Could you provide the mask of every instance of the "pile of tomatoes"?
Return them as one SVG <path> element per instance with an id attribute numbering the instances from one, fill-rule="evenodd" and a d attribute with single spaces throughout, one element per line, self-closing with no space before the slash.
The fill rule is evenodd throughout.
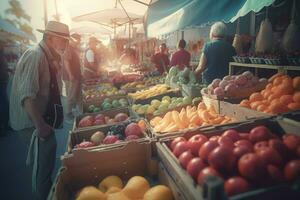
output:
<path id="1" fill-rule="evenodd" d="M 231 196 L 261 187 L 265 187 L 284 182 L 292 182 L 300 178 L 300 137 L 290 134 L 286 134 L 281 138 L 272 133 L 266 126 L 256 126 L 247 133 L 239 132 L 233 129 L 226 130 L 223 134 L 209 137 L 202 134 L 195 135 L 188 140 L 183 137 L 178 137 L 169 143 L 169 147 L 174 155 L 177 157 L 180 164 L 195 181 L 200 185 L 202 185 L 206 176 L 211 175 L 220 177 L 225 181 L 224 188 L 227 195 Z"/>

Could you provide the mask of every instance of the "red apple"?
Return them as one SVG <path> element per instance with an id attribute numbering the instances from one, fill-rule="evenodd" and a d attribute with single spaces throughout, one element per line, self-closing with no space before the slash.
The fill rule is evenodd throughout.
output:
<path id="1" fill-rule="evenodd" d="M 240 139 L 249 140 L 249 133 L 239 133 L 239 135 Z"/>
<path id="2" fill-rule="evenodd" d="M 221 136 L 216 135 L 211 137 L 210 136 L 209 141 L 216 141 L 217 142 L 220 137 Z"/>
<path id="3" fill-rule="evenodd" d="M 266 148 L 262 148 L 255 153 L 266 163 L 266 165 L 272 164 L 276 166 L 280 166 L 282 163 L 282 159 L 278 152 L 274 149 L 269 147 L 264 147 Z"/>
<path id="4" fill-rule="evenodd" d="M 236 160 L 236 158 L 233 153 L 232 149 L 226 146 L 221 146 L 217 147 L 210 153 L 208 157 L 208 161 L 209 165 L 216 169 L 216 170 L 225 172 L 229 172 L 233 170 Z"/>
<path id="5" fill-rule="evenodd" d="M 244 155 L 239 159 L 238 164 L 238 169 L 240 174 L 244 177 L 254 181 L 265 178 L 266 172 L 266 166 L 259 156 L 253 153 L 249 153 Z"/>
<path id="6" fill-rule="evenodd" d="M 143 135 L 143 133 L 140 127 L 137 123 L 130 123 L 125 129 L 125 136 L 128 137 L 130 135 L 135 135 L 139 137 L 142 137 Z"/>
<path id="7" fill-rule="evenodd" d="M 230 129 L 226 131 L 222 134 L 222 136 L 226 136 L 230 137 L 233 142 L 235 142 L 240 139 L 240 135 L 239 134 L 236 130 L 232 129 Z"/>
<path id="8" fill-rule="evenodd" d="M 272 148 L 276 150 L 281 156 L 284 160 L 285 159 L 289 156 L 289 150 L 285 144 L 279 139 L 271 139 L 268 141 L 268 145 Z"/>
<path id="9" fill-rule="evenodd" d="M 221 146 L 225 146 L 229 148 L 232 148 L 233 150 L 234 144 L 234 143 L 232 139 L 228 136 L 221 136 L 218 140 L 219 145 Z"/>
<path id="10" fill-rule="evenodd" d="M 277 166 L 273 165 L 268 165 L 267 168 L 268 174 L 270 177 L 272 182 L 278 183 L 279 182 L 283 182 L 284 180 L 284 176 L 282 172 Z"/>
<path id="11" fill-rule="evenodd" d="M 261 141 L 265 141 L 269 139 L 270 139 L 270 133 L 269 129 L 264 126 L 258 126 L 254 128 L 250 131 L 249 136 L 250 141 L 254 143 Z"/>
<path id="12" fill-rule="evenodd" d="M 190 150 L 183 152 L 179 157 L 179 159 L 178 157 L 179 162 L 184 169 L 186 169 L 187 165 L 192 158 L 194 157 L 191 152 Z"/>
<path id="13" fill-rule="evenodd" d="M 178 158 L 182 153 L 188 150 L 189 150 L 189 148 L 186 141 L 181 141 L 183 142 L 178 142 L 175 146 L 173 150 L 173 154 Z"/>
<path id="14" fill-rule="evenodd" d="M 262 149 L 268 147 L 269 147 L 268 142 L 266 141 L 259 141 L 261 142 L 257 142 L 254 146 L 254 151 L 257 152 Z"/>
<path id="15" fill-rule="evenodd" d="M 224 187 L 225 193 L 229 196 L 233 196 L 242 193 L 247 192 L 250 188 L 249 184 L 247 180 L 241 177 L 231 177 L 225 182 Z"/>
<path id="16" fill-rule="evenodd" d="M 295 152 L 297 149 L 299 145 L 300 147 L 300 138 L 298 136 L 294 135 L 289 135 L 285 137 L 283 141 L 286 146 L 287 146 L 289 150 Z"/>
<path id="17" fill-rule="evenodd" d="M 253 145 L 249 140 L 241 139 L 243 140 L 239 140 L 234 143 L 234 146 L 238 147 L 241 146 L 246 146 L 252 149 L 253 149 Z"/>
<path id="18" fill-rule="evenodd" d="M 178 137 L 173 140 L 172 141 L 170 145 L 170 150 L 171 148 L 172 152 L 177 143 L 182 142 L 180 141 L 185 141 L 187 140 L 183 137 Z"/>
<path id="19" fill-rule="evenodd" d="M 95 120 L 101 120 L 105 122 L 105 115 L 101 114 L 98 114 L 95 116 Z"/>
<path id="20" fill-rule="evenodd" d="M 200 185 L 203 185 L 204 181 L 205 181 L 205 177 L 210 175 L 211 176 L 217 176 L 221 177 L 221 176 L 214 168 L 210 167 L 205 167 L 207 168 L 202 169 L 198 175 L 197 179 L 197 183 Z"/>
<path id="21" fill-rule="evenodd" d="M 237 158 L 238 159 L 244 155 L 245 154 L 254 152 L 253 151 L 253 147 L 250 147 L 246 145 L 242 146 L 241 144 L 241 146 L 237 146 L 233 149 L 233 153 Z"/>
<path id="22" fill-rule="evenodd" d="M 118 136 L 114 135 L 107 135 L 103 141 L 103 144 L 112 144 L 116 142 L 118 140 L 119 140 Z"/>
<path id="23" fill-rule="evenodd" d="M 94 123 L 92 124 L 95 125 L 101 125 L 105 124 L 105 121 L 100 119 L 95 119 Z"/>
<path id="24" fill-rule="evenodd" d="M 196 179 L 197 181 L 197 177 L 200 171 L 206 167 L 207 167 L 207 163 L 206 165 L 205 163 L 201 158 L 197 157 L 192 159 L 191 159 L 189 163 L 188 162 L 187 167 L 186 169 L 189 175 L 193 177 L 195 181 Z"/>
<path id="25" fill-rule="evenodd" d="M 201 159 L 206 162 L 208 158 L 210 152 L 215 149 L 215 148 L 219 146 L 218 142 L 214 141 L 208 141 L 204 143 L 199 150 L 198 154 Z"/>
<path id="26" fill-rule="evenodd" d="M 300 160 L 293 160 L 289 162 L 288 162 L 285 167 L 284 169 L 284 173 L 286 180 L 291 181 L 292 181 L 296 180 L 300 178 Z"/>
<path id="27" fill-rule="evenodd" d="M 208 138 L 207 137 L 203 135 L 198 134 L 196 135 L 195 135 L 188 140 L 188 145 L 191 150 L 191 151 L 194 156 L 198 156 L 198 153 L 201 146 L 207 141 L 208 141 Z"/>

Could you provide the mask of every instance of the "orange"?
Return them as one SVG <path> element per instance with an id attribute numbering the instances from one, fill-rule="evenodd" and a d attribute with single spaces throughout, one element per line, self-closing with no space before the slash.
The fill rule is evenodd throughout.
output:
<path id="1" fill-rule="evenodd" d="M 288 108 L 291 110 L 296 110 L 300 109 L 300 103 L 296 103 L 295 102 L 288 104 Z"/>
<path id="2" fill-rule="evenodd" d="M 270 101 L 270 105 L 278 103 L 282 103 L 280 102 L 280 98 L 275 98 Z M 283 105 L 284 105 L 284 104 L 283 103 Z"/>
<path id="3" fill-rule="evenodd" d="M 284 95 L 280 97 L 280 102 L 284 105 L 288 105 L 288 104 L 293 102 L 293 95 Z"/>
<path id="4" fill-rule="evenodd" d="M 266 90 L 266 91 L 263 96 L 265 98 L 263 99 L 268 99 L 269 96 L 273 94 L 272 93 L 271 90 Z"/>
<path id="5" fill-rule="evenodd" d="M 293 101 L 297 103 L 300 103 L 300 92 L 295 92 L 293 96 Z"/>
<path id="6" fill-rule="evenodd" d="M 262 104 L 257 107 L 257 111 L 264 112 L 266 111 L 268 107 L 266 105 Z"/>
<path id="7" fill-rule="evenodd" d="M 266 90 L 269 90 L 274 86 L 270 83 L 266 85 Z"/>
<path id="8" fill-rule="evenodd" d="M 270 102 L 274 99 L 278 98 L 282 95 L 276 94 L 272 94 L 266 99 Z"/>
<path id="9" fill-rule="evenodd" d="M 279 102 L 277 103 L 275 103 L 271 104 L 269 108 L 271 113 L 274 114 L 282 113 L 284 112 L 288 112 L 289 110 L 286 106 Z"/>
<path id="10" fill-rule="evenodd" d="M 246 100 L 242 100 L 240 103 L 241 106 L 250 108 L 250 104 L 249 100 L 245 99 Z"/>
<path id="11" fill-rule="evenodd" d="M 262 105 L 262 102 L 260 101 L 257 101 L 250 103 L 251 110 L 252 109 L 256 110 L 258 106 Z"/>
<path id="12" fill-rule="evenodd" d="M 258 101 L 264 100 L 263 99 L 263 98 L 262 94 L 261 94 L 257 92 L 253 93 L 250 95 L 250 96 L 249 100 L 253 102 Z"/>
<path id="13" fill-rule="evenodd" d="M 142 131 L 146 130 L 146 124 L 144 120 L 139 120 L 138 123 L 139 128 L 140 127 Z"/>
<path id="14" fill-rule="evenodd" d="M 268 79 L 269 82 L 272 82 L 277 78 L 284 75 L 284 74 L 280 72 L 281 73 L 277 73 Z"/>
<path id="15" fill-rule="evenodd" d="M 300 76 L 296 76 L 298 77 L 293 78 L 293 88 L 296 90 L 300 90 Z"/>

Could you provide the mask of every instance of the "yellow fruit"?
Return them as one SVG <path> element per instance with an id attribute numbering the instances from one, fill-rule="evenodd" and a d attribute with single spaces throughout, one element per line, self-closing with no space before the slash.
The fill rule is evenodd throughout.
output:
<path id="1" fill-rule="evenodd" d="M 106 195 L 96 188 L 97 187 L 91 186 L 87 186 L 85 187 L 79 192 L 77 197 L 76 200 L 106 200 Z"/>
<path id="2" fill-rule="evenodd" d="M 108 176 L 99 183 L 98 187 L 102 192 L 106 192 L 110 187 L 117 187 L 121 189 L 123 188 L 123 183 L 121 179 L 117 176 Z"/>
<path id="3" fill-rule="evenodd" d="M 163 185 L 157 185 L 148 190 L 145 194 L 143 200 L 173 200 L 173 196 L 171 190 L 167 187 Z"/>
<path id="4" fill-rule="evenodd" d="M 109 188 L 105 193 L 106 194 L 110 194 L 118 192 L 120 192 L 122 189 L 118 187 L 113 186 Z"/>
<path id="5" fill-rule="evenodd" d="M 147 190 L 149 190 L 150 186 L 148 182 L 144 177 L 138 176 L 134 176 L 128 181 L 126 185 L 123 189 L 122 191 L 125 195 L 131 199 L 142 199 Z"/>
<path id="6" fill-rule="evenodd" d="M 123 192 L 116 192 L 118 193 L 113 193 L 108 195 L 107 200 L 132 200 L 130 198 L 126 196 Z"/>

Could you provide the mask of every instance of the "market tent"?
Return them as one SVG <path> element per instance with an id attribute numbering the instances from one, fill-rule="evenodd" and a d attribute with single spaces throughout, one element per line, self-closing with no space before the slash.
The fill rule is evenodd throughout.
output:
<path id="1" fill-rule="evenodd" d="M 175 31 L 191 26 L 199 26 L 218 21 L 224 21 L 226 22 L 233 21 L 237 18 L 246 14 L 252 10 L 254 11 L 258 11 L 262 8 L 271 4 L 275 0 L 234 0 L 236 1 L 228 0 L 161 0 L 150 5 L 145 19 L 145 23 L 147 36 L 152 37 L 154 36 L 168 34 Z"/>
<path id="2" fill-rule="evenodd" d="M 73 23 L 71 27 L 72 27 L 70 31 L 71 33 L 86 34 L 96 34 L 109 35 L 113 33 L 113 30 L 107 27 L 99 26 L 100 25 L 95 23 L 89 22 L 82 22 L 78 23 Z"/>
<path id="3" fill-rule="evenodd" d="M 28 34 L 20 30 L 15 26 L 7 21 L 7 20 L 0 18 L 0 31 L 1 31 L 11 34 L 15 35 L 22 38 L 32 40 L 32 41 L 36 41 L 35 37 L 31 36 Z"/>

